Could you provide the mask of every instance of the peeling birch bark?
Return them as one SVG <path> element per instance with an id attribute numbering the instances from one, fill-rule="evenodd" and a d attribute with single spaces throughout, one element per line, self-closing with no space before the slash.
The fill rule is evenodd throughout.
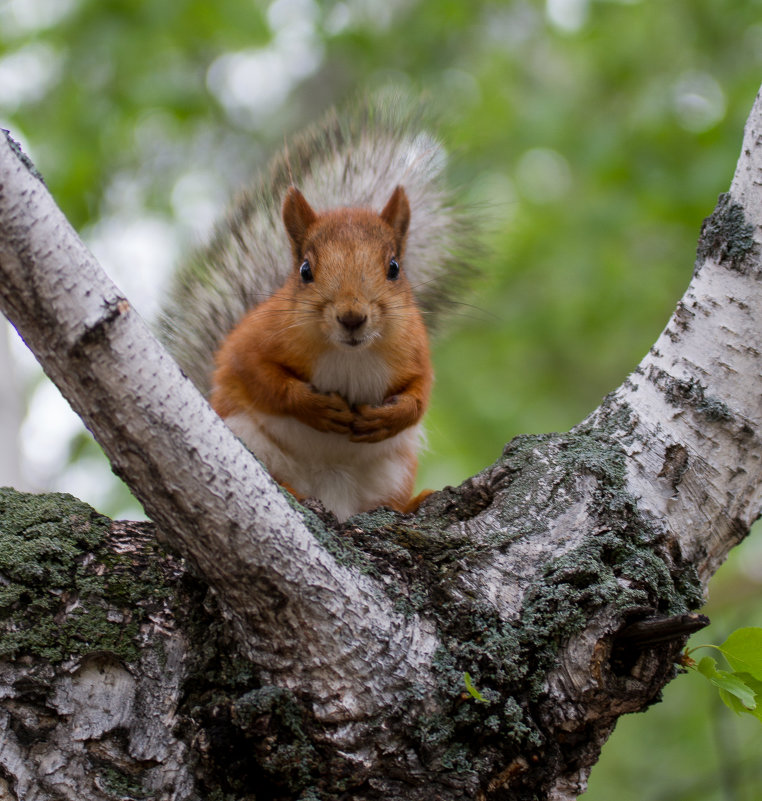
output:
<path id="1" fill-rule="evenodd" d="M 317 505 L 304 512 L 287 500 L 166 357 L 118 291 L 105 280 L 36 179 L 9 146 L 0 146 L 0 304 L 155 520 L 164 541 L 185 558 L 214 591 L 207 599 L 181 562 L 162 585 L 167 592 L 163 625 L 143 623 L 134 654 L 92 642 L 79 657 L 55 657 L 31 646 L 2 651 L 0 791 L 20 799 L 119 798 L 103 776 L 130 777 L 129 798 L 352 799 L 567 801 L 584 791 L 588 774 L 619 715 L 650 705 L 671 677 L 688 633 L 705 622 L 697 615 L 709 577 L 759 514 L 762 494 L 760 360 L 762 287 L 762 98 L 751 112 L 736 176 L 702 231 L 693 280 L 664 332 L 635 372 L 592 415 L 566 434 L 520 437 L 508 444 L 498 462 L 463 484 L 431 495 L 417 515 L 406 517 L 381 510 L 339 524 Z M 99 608 L 93 583 L 80 578 L 71 586 L 49 585 L 62 599 L 56 618 L 68 626 L 73 610 Z M 76 564 L 106 564 L 103 548 L 120 551 L 108 536 L 95 556 L 78 540 Z M 11 615 L 0 637 L 24 635 L 25 618 Z M 8 587 L 28 581 L 18 564 L 7 564 Z M 109 600 L 107 581 L 102 603 L 112 616 L 128 613 Z M 32 523 L 19 534 L 24 542 L 35 536 Z"/>

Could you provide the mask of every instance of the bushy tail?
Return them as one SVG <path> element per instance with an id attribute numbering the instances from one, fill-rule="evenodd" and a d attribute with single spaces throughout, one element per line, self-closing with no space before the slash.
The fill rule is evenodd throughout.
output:
<path id="1" fill-rule="evenodd" d="M 197 252 L 176 272 L 161 318 L 161 337 L 184 371 L 204 394 L 208 396 L 214 356 L 224 338 L 246 312 L 282 286 L 291 267 L 290 248 L 281 219 L 281 203 L 290 184 L 297 186 L 317 211 L 343 206 L 371 207 L 379 211 L 398 184 L 404 186 L 411 205 L 411 222 L 407 240 L 405 268 L 429 328 L 436 317 L 454 299 L 470 271 L 468 265 L 474 228 L 468 215 L 444 184 L 447 156 L 441 144 L 426 129 L 420 105 L 400 97 L 381 93 L 340 113 L 331 110 L 322 121 L 295 137 L 272 161 L 268 171 L 238 195 L 207 246 Z"/>

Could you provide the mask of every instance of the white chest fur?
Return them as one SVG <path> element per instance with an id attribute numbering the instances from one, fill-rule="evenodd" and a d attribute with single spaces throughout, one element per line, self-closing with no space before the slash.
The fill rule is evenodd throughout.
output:
<path id="1" fill-rule="evenodd" d="M 351 405 L 362 404 L 379 405 L 387 395 L 390 375 L 389 367 L 380 355 L 368 349 L 357 350 L 341 349 L 328 352 L 319 357 L 316 361 L 311 382 L 319 392 L 339 392 Z"/>
<path id="2" fill-rule="evenodd" d="M 415 425 L 379 443 L 355 443 L 343 435 L 317 431 L 292 417 L 271 415 L 251 411 L 230 416 L 225 421 L 232 430 L 280 481 L 288 483 L 296 492 L 305 497 L 316 497 L 342 521 L 356 513 L 374 508 L 402 491 L 411 492 L 414 478 L 415 456 L 421 446 L 423 435 L 420 425 Z"/>

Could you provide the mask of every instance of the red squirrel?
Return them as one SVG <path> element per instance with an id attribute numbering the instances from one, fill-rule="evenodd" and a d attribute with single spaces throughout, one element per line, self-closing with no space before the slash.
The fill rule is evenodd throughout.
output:
<path id="1" fill-rule="evenodd" d="M 340 208 L 317 214 L 298 189 L 290 187 L 281 212 L 292 250 L 292 270 L 283 287 L 248 312 L 226 337 L 216 356 L 210 403 L 241 440 L 260 458 L 276 480 L 300 498 L 316 497 L 340 519 L 383 505 L 402 512 L 414 510 L 427 493 L 412 498 L 421 436 L 420 422 L 428 403 L 433 378 L 426 327 L 404 270 L 406 240 L 412 212 L 404 189 L 398 185 L 380 213 L 365 208 Z"/>
<path id="2" fill-rule="evenodd" d="M 423 495 L 411 499 L 422 435 L 421 420 L 428 403 L 432 380 L 427 334 L 439 313 L 449 308 L 471 272 L 469 261 L 478 250 L 477 223 L 444 181 L 447 153 L 428 129 L 425 109 L 415 101 L 381 92 L 325 116 L 295 136 L 259 175 L 246 183 L 206 245 L 191 254 L 175 273 L 162 312 L 161 335 L 180 365 L 234 431 L 279 481 L 300 498 L 315 496 L 341 519 L 382 504 L 404 512 L 414 510 Z M 315 212 L 305 196 L 319 208 L 333 210 Z"/>

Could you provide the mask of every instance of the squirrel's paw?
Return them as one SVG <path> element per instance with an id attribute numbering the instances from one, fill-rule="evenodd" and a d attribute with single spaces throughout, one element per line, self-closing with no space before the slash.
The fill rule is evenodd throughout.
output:
<path id="1" fill-rule="evenodd" d="M 325 394 L 313 391 L 310 406 L 309 413 L 304 415 L 304 422 L 320 431 L 344 434 L 350 434 L 355 416 L 345 399 L 337 393 L 331 393 Z"/>
<path id="2" fill-rule="evenodd" d="M 350 440 L 356 442 L 380 442 L 398 433 L 410 424 L 402 414 L 396 395 L 379 406 L 363 405 L 358 406 L 351 428 Z"/>

